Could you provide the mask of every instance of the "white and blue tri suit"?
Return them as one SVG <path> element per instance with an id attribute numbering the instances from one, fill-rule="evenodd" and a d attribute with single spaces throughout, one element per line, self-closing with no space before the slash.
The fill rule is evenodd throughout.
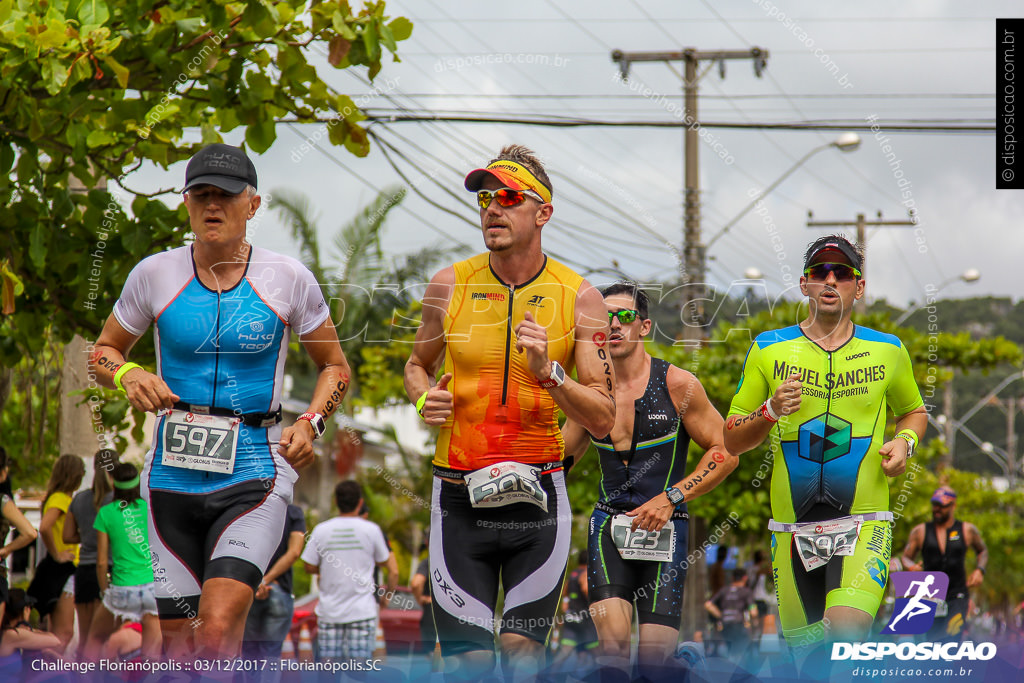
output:
<path id="1" fill-rule="evenodd" d="M 164 453 L 169 416 L 160 416 L 143 470 L 141 488 L 150 510 L 150 536 L 160 617 L 194 617 L 203 581 L 224 576 L 258 587 L 279 539 L 297 474 L 278 452 L 281 388 L 291 328 L 301 337 L 320 327 L 330 314 L 320 288 L 310 271 L 292 258 L 252 246 L 243 278 L 234 286 L 219 293 L 204 286 L 197 276 L 191 248 L 187 246 L 147 257 L 132 270 L 113 312 L 118 322 L 131 334 L 141 336 L 150 324 L 154 324 L 157 373 L 180 399 L 175 408 L 185 414 L 207 414 L 241 419 L 231 471 L 209 471 L 169 465 Z"/>

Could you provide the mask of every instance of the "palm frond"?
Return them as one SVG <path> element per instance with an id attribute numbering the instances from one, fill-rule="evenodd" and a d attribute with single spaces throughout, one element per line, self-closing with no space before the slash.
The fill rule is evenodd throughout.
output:
<path id="1" fill-rule="evenodd" d="M 302 194 L 281 189 L 273 191 L 273 210 L 277 211 L 283 218 L 293 238 L 297 240 L 300 248 L 301 260 L 310 270 L 319 282 L 325 282 L 324 271 L 320 259 L 320 251 L 316 225 L 317 217 L 313 214 L 309 198 Z"/>

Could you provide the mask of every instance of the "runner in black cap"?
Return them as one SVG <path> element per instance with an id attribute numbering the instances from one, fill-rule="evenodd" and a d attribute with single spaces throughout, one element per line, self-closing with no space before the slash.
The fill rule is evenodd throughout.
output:
<path id="1" fill-rule="evenodd" d="M 823 640 L 864 640 L 883 598 L 891 556 L 892 524 L 887 479 L 903 474 L 928 420 L 906 346 L 895 336 L 855 324 L 851 318 L 855 301 L 863 297 L 866 285 L 862 256 L 856 247 L 839 234 L 817 239 L 806 251 L 799 289 L 808 300 L 807 317 L 798 324 L 760 333 L 750 347 L 726 421 L 725 445 L 730 453 L 742 454 L 770 437 L 773 466 L 770 485 L 771 517 L 771 556 L 782 631 L 790 650 L 798 653 L 815 648 Z M 895 431 L 887 430 L 887 410 L 893 411 Z"/>
<path id="2" fill-rule="evenodd" d="M 133 269 L 90 358 L 91 369 L 102 384 L 124 391 L 133 408 L 159 413 L 153 447 L 146 457 L 140 491 L 149 504 L 149 541 L 155 564 L 155 585 L 162 628 L 171 656 L 237 657 L 249 607 L 280 539 L 298 468 L 313 460 L 312 441 L 323 434 L 326 418 L 337 409 L 347 389 L 350 372 L 318 283 L 299 261 L 254 246 L 246 241 L 246 225 L 261 205 L 255 168 L 242 149 L 215 143 L 200 150 L 188 163 L 184 195 L 195 243 L 148 257 Z M 291 425 L 281 426 L 280 394 L 291 329 L 296 333 L 320 371 L 309 410 Z M 152 323 L 154 327 L 158 364 L 156 374 L 125 360 L 132 346 Z"/>

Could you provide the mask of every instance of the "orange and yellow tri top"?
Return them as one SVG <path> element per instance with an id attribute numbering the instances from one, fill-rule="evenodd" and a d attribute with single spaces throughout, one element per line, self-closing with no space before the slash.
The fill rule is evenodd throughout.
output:
<path id="1" fill-rule="evenodd" d="M 536 323 L 548 329 L 548 358 L 559 362 L 569 374 L 574 364 L 576 298 L 584 278 L 565 266 L 547 257 L 543 269 L 527 283 L 509 287 L 491 271 L 487 252 L 454 265 L 455 283 L 444 319 L 446 345 L 444 371 L 454 374 L 449 386 L 454 398 L 454 410 L 439 434 L 434 462 L 436 466 L 467 471 L 508 460 L 532 464 L 555 462 L 563 457 L 564 445 L 558 424 L 556 403 L 528 368 L 525 352 L 516 351 L 514 329 L 530 311 Z"/>

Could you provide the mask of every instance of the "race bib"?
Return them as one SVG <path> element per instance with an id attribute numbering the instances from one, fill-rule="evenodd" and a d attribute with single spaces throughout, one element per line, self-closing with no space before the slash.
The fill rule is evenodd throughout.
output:
<path id="1" fill-rule="evenodd" d="M 663 562 L 668 562 L 672 560 L 675 548 L 674 526 L 670 521 L 658 531 L 630 530 L 634 518 L 620 513 L 612 518 L 611 533 L 612 539 L 621 557 L 627 560 L 645 560 Z"/>
<path id="2" fill-rule="evenodd" d="M 167 466 L 229 474 L 233 471 L 241 419 L 199 414 L 172 409 L 165 419 L 162 442 L 162 464 Z"/>
<path id="3" fill-rule="evenodd" d="M 944 600 L 934 600 L 936 606 L 935 617 L 944 617 L 948 616 L 948 603 Z"/>
<path id="4" fill-rule="evenodd" d="M 526 464 L 508 461 L 500 463 L 474 471 L 463 478 L 469 490 L 471 504 L 475 507 L 497 507 L 519 502 L 527 502 L 536 505 L 547 512 L 547 495 L 539 482 L 540 468 Z"/>
<path id="5" fill-rule="evenodd" d="M 855 520 L 805 524 L 793 533 L 799 555 L 806 572 L 827 564 L 834 555 L 848 556 L 853 554 L 859 535 L 860 522 Z"/>

